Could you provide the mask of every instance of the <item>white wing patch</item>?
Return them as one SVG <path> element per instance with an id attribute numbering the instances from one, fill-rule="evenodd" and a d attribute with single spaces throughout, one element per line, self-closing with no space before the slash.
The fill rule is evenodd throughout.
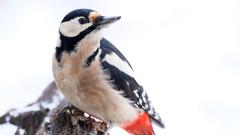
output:
<path id="1" fill-rule="evenodd" d="M 113 53 L 109 54 L 108 54 L 104 57 L 105 58 L 102 60 L 107 62 L 113 66 L 117 68 L 121 71 L 130 76 L 135 78 L 135 75 L 133 71 L 130 66 L 129 66 L 127 62 L 123 61 L 117 54 Z"/>

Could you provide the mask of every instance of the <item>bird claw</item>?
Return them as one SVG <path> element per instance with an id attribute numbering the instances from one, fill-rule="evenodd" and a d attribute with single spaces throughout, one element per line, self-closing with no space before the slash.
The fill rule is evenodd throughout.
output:
<path id="1" fill-rule="evenodd" d="M 72 116 L 83 116 L 84 114 L 85 113 L 74 106 L 72 105 L 68 106 L 67 106 L 63 108 L 63 112 L 66 112 Z"/>

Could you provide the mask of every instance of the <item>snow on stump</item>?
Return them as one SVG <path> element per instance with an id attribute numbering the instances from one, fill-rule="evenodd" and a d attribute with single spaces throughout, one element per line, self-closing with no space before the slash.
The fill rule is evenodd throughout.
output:
<path id="1" fill-rule="evenodd" d="M 28 105 L 23 108 L 17 109 L 10 109 L 7 113 L 0 117 L 0 128 L 5 127 L 11 127 L 12 133 L 16 135 L 75 135 L 105 135 L 108 128 L 107 124 L 94 118 L 79 110 L 65 101 L 64 97 L 60 94 L 56 87 L 56 85 L 53 81 L 43 92 L 36 102 Z"/>

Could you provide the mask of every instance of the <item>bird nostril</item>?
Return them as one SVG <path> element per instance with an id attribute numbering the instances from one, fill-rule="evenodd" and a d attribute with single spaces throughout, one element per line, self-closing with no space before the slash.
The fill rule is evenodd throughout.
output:
<path id="1" fill-rule="evenodd" d="M 102 16 L 97 16 L 95 20 L 95 23 L 97 23 L 101 22 L 104 17 Z"/>

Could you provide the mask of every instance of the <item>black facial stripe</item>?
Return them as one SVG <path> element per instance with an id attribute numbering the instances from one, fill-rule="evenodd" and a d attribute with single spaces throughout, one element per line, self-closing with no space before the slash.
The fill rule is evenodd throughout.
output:
<path id="1" fill-rule="evenodd" d="M 91 63 L 95 60 L 95 58 L 99 51 L 99 50 L 98 48 L 95 52 L 86 59 L 86 67 L 89 67 Z"/>
<path id="2" fill-rule="evenodd" d="M 81 41 L 83 38 L 97 28 L 95 27 L 97 26 L 93 25 L 91 26 L 82 32 L 78 35 L 74 37 L 67 37 L 65 36 L 60 32 L 59 31 L 60 35 L 60 41 L 61 39 L 60 47 L 56 47 L 56 53 L 55 55 L 58 62 L 60 62 L 61 58 L 62 52 L 65 51 L 69 53 L 75 49 L 75 47 L 79 41 Z"/>

